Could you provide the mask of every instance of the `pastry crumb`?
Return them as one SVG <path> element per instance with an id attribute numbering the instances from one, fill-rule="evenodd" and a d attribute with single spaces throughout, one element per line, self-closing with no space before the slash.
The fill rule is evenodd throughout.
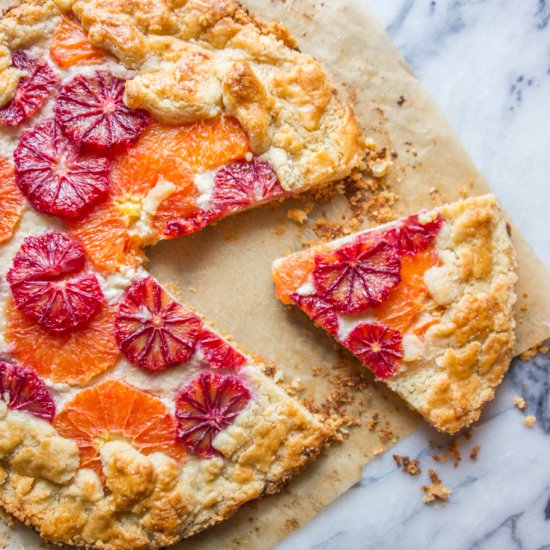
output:
<path id="1" fill-rule="evenodd" d="M 442 482 L 437 472 L 433 469 L 429 469 L 428 474 L 433 485 L 429 485 L 422 486 L 422 490 L 423 490 L 425 494 L 423 498 L 423 502 L 427 504 L 431 503 L 437 500 L 447 500 L 451 494 L 453 492 L 441 483 Z"/>
<path id="2" fill-rule="evenodd" d="M 451 495 L 452 491 L 443 485 L 439 484 L 435 484 L 428 486 L 422 486 L 422 490 L 423 490 L 425 494 L 422 500 L 426 505 L 432 503 L 437 500 L 435 499 L 444 501 L 448 499 Z"/>
<path id="3" fill-rule="evenodd" d="M 376 428 L 378 424 L 379 420 L 379 413 L 375 412 L 377 413 L 374 413 L 369 421 L 368 425 L 368 429 L 373 432 Z"/>
<path id="4" fill-rule="evenodd" d="M 462 458 L 459 449 L 458 444 L 458 440 L 454 440 L 447 448 L 445 448 L 443 453 L 437 453 L 432 455 L 433 460 L 437 462 L 445 462 L 450 459 L 453 459 L 455 469 L 460 463 Z M 430 442 L 431 447 L 437 446 L 431 442 Z M 441 446 L 437 448 L 442 448 Z"/>
<path id="5" fill-rule="evenodd" d="M 528 427 L 533 427 L 535 424 L 537 420 L 535 416 L 531 415 L 529 415 L 524 418 L 524 424 Z"/>
<path id="6" fill-rule="evenodd" d="M 422 471 L 420 465 L 420 460 L 411 459 L 407 456 L 403 455 L 395 455 L 394 453 L 393 458 L 398 468 L 400 468 L 403 472 L 413 476 L 419 475 Z"/>
<path id="7" fill-rule="evenodd" d="M 513 402 L 516 407 L 521 410 L 525 410 L 527 407 L 527 402 L 520 396 L 516 396 L 513 398 Z"/>
<path id="8" fill-rule="evenodd" d="M 519 356 L 522 361 L 528 361 L 535 357 L 539 353 L 545 354 L 548 353 L 548 347 L 544 343 L 540 342 L 527 350 L 521 353 Z"/>
<path id="9" fill-rule="evenodd" d="M 381 444 L 379 444 L 374 448 L 373 453 L 374 454 L 372 455 L 377 456 L 381 454 L 385 451 L 385 447 Z"/>
<path id="10" fill-rule="evenodd" d="M 293 221 L 300 224 L 304 224 L 308 218 L 308 214 L 305 210 L 297 208 L 292 208 L 294 209 L 289 209 L 287 212 L 287 217 Z"/>
<path id="11" fill-rule="evenodd" d="M 470 453 L 469 458 L 473 461 L 477 460 L 478 455 L 480 450 L 480 446 L 478 445 L 472 449 Z"/>
<path id="12" fill-rule="evenodd" d="M 401 94 L 397 102 L 398 107 L 399 106 L 401 106 L 407 101 L 406 98 L 402 95 Z"/>
<path id="13" fill-rule="evenodd" d="M 433 484 L 441 484 L 441 481 L 438 474 L 435 470 L 431 469 L 429 469 L 428 472 L 429 477 Z"/>

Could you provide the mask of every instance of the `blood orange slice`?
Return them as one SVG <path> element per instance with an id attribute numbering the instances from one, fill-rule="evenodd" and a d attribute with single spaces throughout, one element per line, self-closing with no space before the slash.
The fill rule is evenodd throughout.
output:
<path id="1" fill-rule="evenodd" d="M 315 258 L 315 268 L 313 272 L 313 277 L 318 294 L 325 300 L 334 306 L 336 311 L 343 313 L 357 313 L 382 302 L 388 297 L 390 290 L 400 282 L 400 261 L 395 245 L 379 240 L 375 243 L 358 241 L 341 247 Z"/>
<path id="2" fill-rule="evenodd" d="M 273 168 L 266 162 L 255 158 L 252 162 L 238 161 L 224 166 L 217 171 L 211 201 L 211 208 L 222 216 L 266 201 L 285 196 L 285 192 L 281 185 Z"/>
<path id="3" fill-rule="evenodd" d="M 61 233 L 49 233 L 38 236 L 28 236 L 15 256 L 13 266 L 6 276 L 17 307 L 24 313 L 42 326 L 54 332 L 72 330 L 86 323 L 96 314 L 103 302 L 103 295 L 96 276 L 90 273 L 82 273 L 85 260 L 84 252 L 79 245 Z"/>
<path id="4" fill-rule="evenodd" d="M 4 157 L 0 157 L 0 244 L 4 243 L 11 239 L 15 228 L 20 219 L 24 202 L 23 196 L 16 184 L 14 174 L 14 169 L 10 162 Z"/>
<path id="5" fill-rule="evenodd" d="M 125 80 L 116 77 L 108 71 L 101 70 L 91 75 L 77 75 L 64 84 L 56 100 L 55 113 L 55 118 L 71 141 L 77 146 L 85 145 L 103 150 L 107 150 L 116 145 L 128 145 L 135 142 L 150 120 L 149 116 L 146 112 L 129 109 L 123 102 Z"/>
<path id="6" fill-rule="evenodd" d="M 95 376 L 115 365 L 120 355 L 113 333 L 114 313 L 105 305 L 86 326 L 69 331 L 55 333 L 43 328 L 17 308 L 12 300 L 8 300 L 6 308 L 6 327 L 4 335 L 13 356 L 42 376 L 57 382 L 78 385 L 85 385 Z"/>
<path id="7" fill-rule="evenodd" d="M 109 163 L 105 158 L 92 153 L 84 154 L 64 136 L 54 120 L 47 120 L 38 124 L 24 133 L 14 153 L 15 163 L 15 172 L 17 184 L 28 200 L 38 211 L 68 219 L 72 219 L 80 217 L 93 206 L 106 198 L 109 185 Z"/>
<path id="8" fill-rule="evenodd" d="M 115 336 L 120 349 L 131 363 L 148 370 L 158 371 L 176 363 L 188 361 L 193 354 L 202 322 L 198 317 L 173 299 L 149 276 L 133 283 L 129 288 L 120 303 L 115 322 Z"/>
<path id="9" fill-rule="evenodd" d="M 403 255 L 413 255 L 425 249 L 431 245 L 435 239 L 442 225 L 443 221 L 439 214 L 433 219 L 425 223 L 421 223 L 419 215 L 417 214 L 404 219 L 397 229 L 398 252 Z"/>
<path id="10" fill-rule="evenodd" d="M 65 16 L 62 16 L 61 21 L 54 34 L 50 47 L 50 55 L 54 62 L 60 67 L 66 69 L 76 65 L 81 65 L 100 64 L 105 60 L 105 56 L 100 49 L 93 46 L 90 42 L 86 33 L 76 21 Z"/>
<path id="11" fill-rule="evenodd" d="M 401 336 L 399 332 L 382 325 L 363 323 L 354 328 L 342 343 L 360 359 L 367 367 L 373 371 L 377 379 L 383 380 L 395 375 L 398 369 L 398 362 L 403 356 L 403 351 L 401 343 Z"/>
<path id="12" fill-rule="evenodd" d="M 227 342 L 208 329 L 204 329 L 200 334 L 199 343 L 199 348 L 205 358 L 209 363 L 212 368 L 219 369 L 226 369 L 235 370 L 244 365 L 247 361 L 245 356 Z"/>
<path id="13" fill-rule="evenodd" d="M 316 323 L 330 334 L 335 334 L 338 329 L 338 318 L 334 308 L 331 304 L 316 295 L 312 295 L 302 296 L 296 293 L 292 295 L 292 300 Z"/>
<path id="14" fill-rule="evenodd" d="M 38 418 L 51 422 L 55 414 L 55 403 L 49 391 L 43 381 L 32 370 L 17 365 L 0 361 L 0 400 L 4 401 L 9 409 L 26 412 Z"/>
<path id="15" fill-rule="evenodd" d="M 219 454 L 212 445 L 213 440 L 217 434 L 231 425 L 238 415 L 246 406 L 251 398 L 251 393 L 239 378 L 231 375 L 221 375 L 208 372 L 203 372 L 179 392 L 176 399 L 177 437 L 192 453 L 208 458 Z"/>
<path id="16" fill-rule="evenodd" d="M 45 61 L 31 57 L 22 51 L 15 51 L 12 56 L 13 66 L 24 73 L 19 82 L 15 96 L 7 105 L 0 110 L 0 126 L 17 126 L 34 115 L 46 102 L 51 92 L 58 83 L 58 78 L 54 71 Z"/>
<path id="17" fill-rule="evenodd" d="M 124 439 L 145 455 L 160 451 L 180 462 L 185 457 L 185 449 L 176 442 L 176 425 L 175 420 L 161 400 L 138 389 L 119 381 L 110 380 L 79 392 L 56 416 L 54 426 L 62 436 L 75 440 L 80 450 L 81 468 L 91 468 L 101 477 L 101 462 L 99 451 L 102 444 L 111 440 Z"/>

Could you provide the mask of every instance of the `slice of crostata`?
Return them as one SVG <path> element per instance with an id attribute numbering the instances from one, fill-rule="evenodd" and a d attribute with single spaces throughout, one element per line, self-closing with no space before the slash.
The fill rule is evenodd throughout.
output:
<path id="1" fill-rule="evenodd" d="M 297 305 L 317 324 L 332 335 L 370 369 L 378 380 L 382 380 L 439 431 L 453 433 L 477 421 L 485 403 L 493 398 L 495 389 L 507 370 L 514 352 L 514 285 L 517 279 L 514 249 L 502 211 L 492 195 L 465 200 L 411 216 L 282 258 L 274 262 L 273 273 L 277 295 L 284 303 Z"/>

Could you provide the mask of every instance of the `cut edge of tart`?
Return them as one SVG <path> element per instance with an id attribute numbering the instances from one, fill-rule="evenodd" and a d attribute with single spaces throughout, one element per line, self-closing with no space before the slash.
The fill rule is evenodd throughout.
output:
<path id="1" fill-rule="evenodd" d="M 454 433 L 476 421 L 506 372 L 513 356 L 515 340 L 513 307 L 516 301 L 514 286 L 517 279 L 515 252 L 504 215 L 493 194 L 449 204 L 305 250 L 275 261 L 272 272 L 278 298 L 285 303 L 297 305 L 318 325 L 331 334 L 413 408 L 440 431 Z M 384 287 L 389 273 L 395 274 L 393 255 L 386 255 L 386 271 L 365 252 L 381 246 L 392 248 L 399 259 L 398 281 L 374 303 L 370 300 L 372 292 Z"/>
<path id="2" fill-rule="evenodd" d="M 184 362 L 169 363 L 156 372 L 144 367 L 134 353 L 129 355 L 135 365 L 123 361 L 93 379 L 72 387 L 56 381 L 49 372 L 29 368 L 23 359 L 10 363 L 0 362 L 0 503 L 10 514 L 37 530 L 44 539 L 79 546 L 122 549 L 165 547 L 231 517 L 243 503 L 280 490 L 285 483 L 323 450 L 332 434 L 318 418 L 264 374 L 262 364 L 244 354 L 194 314 L 188 311 L 144 272 L 132 275 L 133 281 L 117 301 L 114 325 L 118 316 L 135 321 L 136 307 L 152 322 L 142 326 L 155 326 L 155 300 L 161 307 L 163 323 L 176 327 L 176 337 L 182 335 L 180 321 L 190 317 L 193 321 L 194 347 L 185 349 Z M 126 299 L 132 299 L 132 308 L 125 305 Z M 145 348 L 149 339 L 138 342 Z M 117 519 L 123 513 L 124 523 Z"/>

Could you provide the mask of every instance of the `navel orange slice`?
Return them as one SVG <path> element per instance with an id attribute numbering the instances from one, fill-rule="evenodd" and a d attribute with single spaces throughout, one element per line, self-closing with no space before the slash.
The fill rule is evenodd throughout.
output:
<path id="1" fill-rule="evenodd" d="M 125 440 L 145 455 L 160 451 L 181 463 L 185 455 L 185 448 L 176 441 L 176 422 L 166 406 L 160 399 L 120 381 L 109 380 L 78 393 L 57 415 L 54 421 L 54 426 L 63 437 L 75 440 L 80 450 L 81 468 L 90 468 L 101 476 L 101 461 L 99 454 L 101 444 L 113 440 Z"/>
<path id="2" fill-rule="evenodd" d="M 114 314 L 110 307 L 104 306 L 89 323 L 83 327 L 60 333 L 54 333 L 43 327 L 20 311 L 11 298 L 6 305 L 6 327 L 4 335 L 14 357 L 24 364 L 30 367 L 40 375 L 56 382 L 78 385 L 85 385 L 95 376 L 115 365 L 120 354 L 113 334 Z"/>
<path id="3" fill-rule="evenodd" d="M 24 202 L 22 193 L 16 185 L 13 165 L 4 157 L 0 157 L 0 244 L 8 241 L 12 236 L 15 228 L 21 217 Z"/>
<path id="4" fill-rule="evenodd" d="M 50 55 L 53 61 L 60 67 L 66 69 L 76 65 L 87 65 L 100 64 L 105 60 L 105 56 L 101 50 L 93 46 L 90 42 L 87 34 L 76 21 L 66 16 L 62 16 L 61 21 L 54 34 L 50 47 Z"/>

